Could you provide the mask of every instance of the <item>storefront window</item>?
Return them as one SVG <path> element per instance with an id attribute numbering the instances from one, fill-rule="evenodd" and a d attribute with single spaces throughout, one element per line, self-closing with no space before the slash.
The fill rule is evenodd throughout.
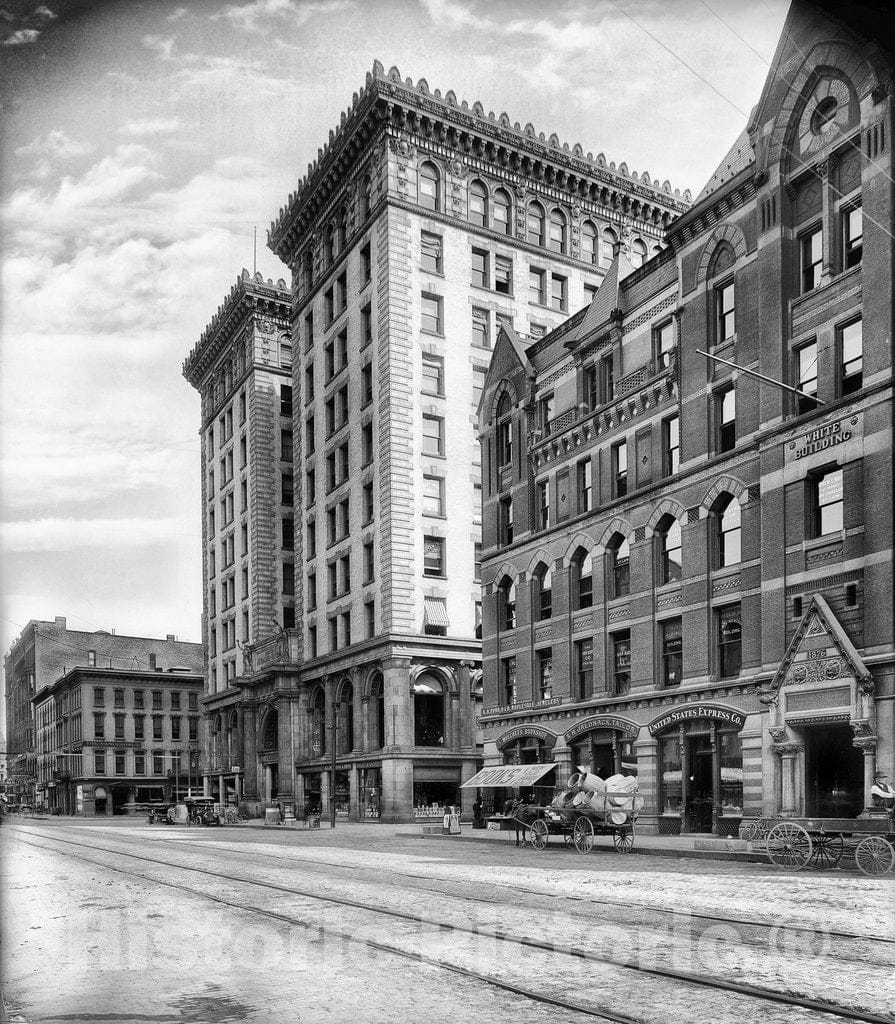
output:
<path id="1" fill-rule="evenodd" d="M 444 695 L 441 682 L 428 673 L 419 677 L 413 686 L 414 706 L 415 746 L 441 746 L 444 742 Z"/>
<path id="2" fill-rule="evenodd" d="M 321 773 L 309 773 L 304 776 L 305 790 L 305 814 L 311 814 L 313 813 L 320 814 L 322 810 L 322 798 Z"/>
<path id="3" fill-rule="evenodd" d="M 363 818 L 378 819 L 381 813 L 381 770 L 377 768 L 361 770 L 361 812 Z"/>
<path id="4" fill-rule="evenodd" d="M 453 806 L 459 806 L 460 801 L 459 780 L 430 780 L 414 781 L 414 818 L 431 817 L 442 817 L 446 812 L 446 808 Z"/>
<path id="5" fill-rule="evenodd" d="M 632 740 L 624 738 L 623 734 L 609 729 L 598 729 L 582 737 L 571 745 L 572 763 L 576 768 L 585 767 L 591 772 L 604 779 L 616 774 L 637 776 L 637 759 Z"/>
<path id="6" fill-rule="evenodd" d="M 743 772 L 740 733 L 733 731 L 719 733 L 718 737 L 720 745 L 721 801 L 721 815 L 726 816 L 741 816 L 743 812 Z"/>
<path id="7" fill-rule="evenodd" d="M 348 818 L 350 813 L 350 789 L 349 772 L 335 772 L 335 787 L 334 792 L 335 810 L 337 817 Z"/>
<path id="8" fill-rule="evenodd" d="M 660 802 L 661 814 L 680 814 L 682 796 L 682 769 L 679 737 L 675 735 L 660 739 L 659 745 L 659 758 L 661 787 L 660 794 Z"/>

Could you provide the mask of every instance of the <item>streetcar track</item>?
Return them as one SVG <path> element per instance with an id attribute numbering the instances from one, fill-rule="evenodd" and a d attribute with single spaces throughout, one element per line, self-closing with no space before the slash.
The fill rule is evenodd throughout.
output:
<path id="1" fill-rule="evenodd" d="M 422 915 L 381 907 L 351 899 L 313 893 L 273 883 L 246 878 L 142 855 L 36 833 L 40 839 L 149 863 L 158 867 L 168 867 L 226 881 L 260 888 L 436 928 L 495 940 L 554 954 L 559 954 L 598 964 L 612 966 L 663 979 L 688 983 L 698 987 L 730 992 L 752 998 L 871 1024 L 892 1024 L 893 1017 L 855 1010 L 833 1003 L 796 996 L 760 987 L 658 966 L 648 967 L 603 956 L 594 956 L 581 949 L 514 935 L 494 929 L 445 923 Z M 315 926 L 319 932 L 468 976 L 537 1001 L 623 1024 L 644 1024 L 635 1019 L 604 1010 L 599 1011 L 515 986 L 475 971 L 355 935 Z M 237 910 L 245 910 L 305 927 L 310 926 L 300 919 L 254 907 L 248 907 L 166 880 L 151 879 L 151 881 L 202 897 Z M 147 881 L 147 876 L 115 865 L 107 865 L 79 854 L 68 853 L 77 859 Z M 36 834 L 13 829 L 25 844 L 49 853 L 58 852 L 22 838 Z"/>

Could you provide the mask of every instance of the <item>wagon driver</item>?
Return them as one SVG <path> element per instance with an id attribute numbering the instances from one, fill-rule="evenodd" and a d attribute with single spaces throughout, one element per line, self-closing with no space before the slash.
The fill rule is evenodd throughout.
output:
<path id="1" fill-rule="evenodd" d="M 871 802 L 872 806 L 876 808 L 883 808 L 891 815 L 895 814 L 895 790 L 888 784 L 886 772 L 877 771 L 874 776 L 874 782 L 870 790 Z"/>

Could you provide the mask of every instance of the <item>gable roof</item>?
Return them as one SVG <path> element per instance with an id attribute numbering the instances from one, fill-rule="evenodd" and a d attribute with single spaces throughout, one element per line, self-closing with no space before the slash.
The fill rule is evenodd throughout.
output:
<path id="1" fill-rule="evenodd" d="M 636 269 L 621 248 L 614 258 L 594 296 L 579 327 L 566 343 L 566 347 L 573 347 L 580 341 L 590 336 L 611 319 L 617 310 L 622 310 L 620 295 L 620 283 Z"/>
<path id="2" fill-rule="evenodd" d="M 722 185 L 736 176 L 742 171 L 755 162 L 755 154 L 752 147 L 748 130 L 744 128 L 696 198 L 694 205 L 713 193 Z"/>

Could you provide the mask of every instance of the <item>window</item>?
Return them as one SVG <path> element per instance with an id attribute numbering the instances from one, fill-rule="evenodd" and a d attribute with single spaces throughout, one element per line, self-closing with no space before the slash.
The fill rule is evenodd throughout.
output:
<path id="1" fill-rule="evenodd" d="M 863 240 L 863 229 L 862 206 L 858 204 L 845 209 L 841 214 L 841 226 L 843 249 L 843 270 L 849 269 L 860 264 L 862 260 Z"/>
<path id="2" fill-rule="evenodd" d="M 539 687 L 539 699 L 544 700 L 548 700 L 552 698 L 552 648 L 541 649 L 536 652 L 537 660 L 537 675 Z"/>
<path id="3" fill-rule="evenodd" d="M 368 541 L 363 546 L 363 580 L 364 584 L 372 582 L 374 578 L 374 546 L 372 541 Z"/>
<path id="4" fill-rule="evenodd" d="M 162 691 L 155 690 L 157 691 L 152 691 L 152 710 L 162 710 Z"/>
<path id="5" fill-rule="evenodd" d="M 483 348 L 491 348 L 490 333 L 490 317 L 488 311 L 477 307 L 472 307 L 472 343 Z"/>
<path id="6" fill-rule="evenodd" d="M 554 394 L 550 392 L 542 395 L 538 400 L 537 405 L 537 414 L 536 419 L 538 428 L 546 435 L 550 433 L 550 424 L 553 417 L 554 399 Z"/>
<path id="7" fill-rule="evenodd" d="M 439 356 L 423 353 L 422 360 L 422 391 L 427 394 L 444 395 L 444 359 Z"/>
<path id="8" fill-rule="evenodd" d="M 443 477 L 423 475 L 423 513 L 427 515 L 443 517 L 445 513 L 445 482 Z"/>
<path id="9" fill-rule="evenodd" d="M 494 227 L 497 232 L 506 235 L 510 235 L 512 226 L 512 202 L 508 193 L 503 189 L 496 189 L 494 197 Z"/>
<path id="10" fill-rule="evenodd" d="M 311 401 L 314 397 L 315 393 L 314 382 L 314 365 L 312 360 L 307 366 L 305 370 L 304 382 L 305 388 L 305 401 Z"/>
<path id="11" fill-rule="evenodd" d="M 134 703 L 134 707 L 140 709 L 144 708 L 144 694 L 142 690 L 133 690 Z"/>
<path id="12" fill-rule="evenodd" d="M 600 261 L 603 266 L 608 266 L 612 261 L 615 255 L 618 244 L 618 238 L 614 230 L 610 228 L 605 228 L 602 234 L 600 254 Z"/>
<path id="13" fill-rule="evenodd" d="M 509 577 L 504 577 L 498 589 L 499 601 L 499 619 L 502 630 L 512 630 L 516 628 L 517 621 L 516 616 L 516 589 L 514 581 Z"/>
<path id="14" fill-rule="evenodd" d="M 736 411 L 735 388 L 731 385 L 715 393 L 714 399 L 717 428 L 717 451 L 721 453 L 733 450 L 736 446 Z"/>
<path id="15" fill-rule="evenodd" d="M 553 209 L 550 214 L 549 231 L 549 248 L 555 252 L 564 253 L 566 248 L 566 219 L 562 212 L 558 209 Z"/>
<path id="16" fill-rule="evenodd" d="M 593 691 L 593 641 L 590 637 L 574 642 L 573 669 L 575 686 L 574 699 L 583 700 L 590 696 Z"/>
<path id="17" fill-rule="evenodd" d="M 360 249 L 360 276 L 362 284 L 369 282 L 372 276 L 371 245 L 368 243 Z"/>
<path id="18" fill-rule="evenodd" d="M 595 227 L 591 221 L 584 221 L 581 228 L 581 240 L 580 244 L 581 252 L 581 259 L 588 264 L 592 265 L 597 263 L 598 253 L 598 245 L 597 232 Z"/>
<path id="19" fill-rule="evenodd" d="M 104 714 L 94 714 L 94 739 L 100 739 L 104 738 Z"/>
<path id="20" fill-rule="evenodd" d="M 571 593 L 573 611 L 593 607 L 593 568 L 592 555 L 582 549 L 578 549 L 572 557 L 570 577 L 572 594 Z"/>
<path id="21" fill-rule="evenodd" d="M 363 406 L 369 405 L 373 398 L 373 380 L 372 363 L 368 361 L 362 366 L 361 373 L 361 401 Z"/>
<path id="22" fill-rule="evenodd" d="M 317 625 L 311 623 L 308 627 L 308 657 L 311 659 L 317 658 L 318 654 Z"/>
<path id="23" fill-rule="evenodd" d="M 825 470 L 809 479 L 811 506 L 811 520 L 810 528 L 812 536 L 817 537 L 840 532 L 843 528 L 843 472 L 841 468 Z"/>
<path id="24" fill-rule="evenodd" d="M 281 430 L 281 461 L 292 462 L 293 458 L 293 437 L 291 429 Z"/>
<path id="25" fill-rule="evenodd" d="M 662 663 L 662 682 L 665 687 L 680 685 L 682 677 L 682 621 L 679 617 L 665 621 L 660 624 L 661 655 Z"/>
<path id="26" fill-rule="evenodd" d="M 487 374 L 487 368 L 479 365 L 472 365 L 472 379 L 473 383 L 472 392 L 472 404 L 474 409 L 478 408 L 484 388 L 485 379 Z"/>
<path id="27" fill-rule="evenodd" d="M 449 622 L 445 599 L 433 597 L 425 597 L 424 634 L 431 636 L 446 636 Z"/>
<path id="28" fill-rule="evenodd" d="M 372 180 L 370 174 L 365 174 L 361 182 L 359 202 L 360 204 L 360 216 L 362 220 L 369 216 L 372 208 Z"/>
<path id="29" fill-rule="evenodd" d="M 360 342 L 362 350 L 373 341 L 372 317 L 371 307 L 368 305 L 361 310 L 361 338 Z"/>
<path id="30" fill-rule="evenodd" d="M 658 532 L 660 564 L 659 578 L 662 584 L 681 580 L 682 574 L 682 547 L 681 526 L 679 520 L 670 516 L 665 516 L 659 525 Z"/>
<path id="31" fill-rule="evenodd" d="M 324 294 L 324 317 L 326 326 L 332 325 L 334 319 L 335 313 L 333 288 L 329 288 Z"/>
<path id="32" fill-rule="evenodd" d="M 718 567 L 721 568 L 741 563 L 741 515 L 740 504 L 736 498 L 730 497 L 726 504 L 721 507 L 716 514 L 718 537 Z"/>
<path id="33" fill-rule="evenodd" d="M 617 598 L 630 594 L 630 547 L 628 539 L 616 534 L 609 546 L 611 591 L 611 598 Z"/>
<path id="34" fill-rule="evenodd" d="M 598 285 L 590 284 L 585 282 L 583 286 L 584 300 L 584 306 L 589 306 L 595 299 L 598 289 Z"/>
<path id="35" fill-rule="evenodd" d="M 539 528 L 543 530 L 548 528 L 549 524 L 550 500 L 549 495 L 549 481 L 545 480 L 537 483 L 537 508 L 538 524 Z"/>
<path id="36" fill-rule="evenodd" d="M 596 364 L 591 364 L 584 368 L 582 381 L 583 389 L 583 397 L 588 411 L 591 412 L 595 410 L 599 404 L 598 389 L 598 374 Z"/>
<path id="37" fill-rule="evenodd" d="M 362 465 L 367 466 L 373 461 L 374 453 L 374 429 L 371 421 L 363 425 L 361 433 L 362 451 Z M 346 442 L 339 450 L 342 456 L 341 471 L 341 481 L 348 479 L 349 471 L 348 446 Z"/>
<path id="38" fill-rule="evenodd" d="M 474 580 L 479 583 L 481 579 L 482 551 L 482 546 L 481 542 L 474 542 Z"/>
<path id="39" fill-rule="evenodd" d="M 105 775 L 105 751 L 101 750 L 94 751 L 94 771 L 96 775 Z"/>
<path id="40" fill-rule="evenodd" d="M 527 221 L 527 240 L 531 245 L 543 246 L 545 241 L 545 213 L 543 208 L 538 202 L 534 202 L 529 205 Z"/>
<path id="41" fill-rule="evenodd" d="M 362 494 L 363 502 L 363 523 L 367 524 L 373 521 L 374 515 L 374 501 L 373 486 L 372 482 L 364 485 Z"/>
<path id="42" fill-rule="evenodd" d="M 443 538 L 431 536 L 424 536 L 424 575 L 441 577 L 445 576 L 445 543 Z"/>
<path id="43" fill-rule="evenodd" d="M 470 223 L 479 226 L 486 227 L 488 223 L 487 206 L 487 191 L 483 183 L 479 180 L 473 180 L 470 184 L 468 192 L 468 219 Z"/>
<path id="44" fill-rule="evenodd" d="M 552 618 L 552 570 L 547 566 L 542 564 L 535 571 L 533 578 L 536 583 L 536 590 L 537 594 L 534 619 L 538 622 Z"/>
<path id="45" fill-rule="evenodd" d="M 635 239 L 631 246 L 630 261 L 633 267 L 637 268 L 641 267 L 646 260 L 647 254 L 647 248 L 644 242 L 640 239 Z"/>
<path id="46" fill-rule="evenodd" d="M 309 312 L 305 317 L 304 326 L 304 337 L 306 350 L 307 350 L 313 347 L 314 328 L 313 317 L 313 313 Z"/>
<path id="47" fill-rule="evenodd" d="M 190 717 L 188 720 L 188 741 L 195 742 L 198 738 L 198 718 L 194 717 Z"/>
<path id="48" fill-rule="evenodd" d="M 443 250 L 442 237 L 422 231 L 421 236 L 421 254 L 420 261 L 422 269 L 428 272 L 442 274 L 442 254 Z"/>
<path id="49" fill-rule="evenodd" d="M 441 297 L 423 292 L 421 300 L 421 328 L 423 332 L 433 334 L 442 334 L 442 301 Z"/>
<path id="50" fill-rule="evenodd" d="M 720 609 L 716 612 L 717 620 L 718 660 L 718 671 L 721 678 L 725 678 L 739 675 L 742 663 L 742 630 L 741 605 L 737 603 Z"/>
<path id="51" fill-rule="evenodd" d="M 171 718 L 171 741 L 179 741 L 181 738 L 181 719 L 178 715 Z"/>
<path id="52" fill-rule="evenodd" d="M 811 411 L 817 407 L 816 399 L 818 378 L 817 373 L 817 346 L 816 339 L 796 349 L 794 354 L 796 387 L 803 393 L 795 396 L 797 414 Z"/>
<path id="53" fill-rule="evenodd" d="M 153 732 L 153 740 L 161 740 L 163 737 L 163 718 L 158 715 L 152 716 Z"/>
<path id="54" fill-rule="evenodd" d="M 426 161 L 421 165 L 419 175 L 419 204 L 429 210 L 436 211 L 440 210 L 440 179 L 436 167 L 430 162 Z"/>
<path id="55" fill-rule="evenodd" d="M 478 249 L 472 249 L 471 260 L 471 285 L 483 288 L 489 288 L 489 271 L 488 267 L 489 259 L 489 255 L 486 251 Z"/>
<path id="56" fill-rule="evenodd" d="M 627 441 L 621 441 L 614 445 L 612 451 L 613 497 L 622 497 L 627 494 L 628 486 Z"/>
<path id="57" fill-rule="evenodd" d="M 512 295 L 512 260 L 508 257 L 496 256 L 494 263 L 494 290 L 498 293 L 508 295 Z"/>
<path id="58" fill-rule="evenodd" d="M 675 415 L 666 419 L 662 424 L 663 438 L 663 471 L 665 476 L 673 475 L 679 471 L 680 461 L 680 421 L 679 416 Z"/>
<path id="59" fill-rule="evenodd" d="M 281 504 L 291 506 L 294 500 L 293 485 L 293 474 L 281 474 Z"/>
<path id="60" fill-rule="evenodd" d="M 289 596 L 294 595 L 295 590 L 294 583 L 294 563 L 282 563 L 282 594 Z"/>
<path id="61" fill-rule="evenodd" d="M 804 295 L 820 285 L 823 260 L 823 231 L 818 227 L 799 238 L 800 257 L 801 291 Z"/>
<path id="62" fill-rule="evenodd" d="M 120 688 L 115 688 L 113 691 L 113 706 L 116 708 L 124 708 L 124 690 Z"/>
<path id="63" fill-rule="evenodd" d="M 134 750 L 134 772 L 136 776 L 145 775 L 146 773 L 145 751 L 139 750 Z"/>
<path id="64" fill-rule="evenodd" d="M 593 495 L 592 480 L 592 463 L 590 459 L 579 461 L 577 467 L 577 512 L 581 513 L 592 509 L 592 499 Z"/>
<path id="65" fill-rule="evenodd" d="M 114 735 L 115 739 L 124 739 L 124 715 L 114 715 Z"/>
<path id="66" fill-rule="evenodd" d="M 162 775 L 164 772 L 164 755 L 162 751 L 155 750 L 152 752 L 153 772 L 154 775 Z"/>
<path id="67" fill-rule="evenodd" d="M 364 603 L 365 627 L 366 639 L 372 639 L 375 635 L 376 626 L 375 625 L 375 600 L 370 600 Z"/>
<path id="68" fill-rule="evenodd" d="M 510 545 L 513 541 L 514 528 L 513 517 L 513 504 L 511 498 L 505 498 L 501 500 L 499 508 L 499 542 L 504 545 Z"/>
<path id="69" fill-rule="evenodd" d="M 733 280 L 716 288 L 714 293 L 715 303 L 716 343 L 720 343 L 732 338 L 735 333 L 735 296 Z"/>
<path id="70" fill-rule="evenodd" d="M 309 572 L 307 578 L 307 610 L 312 611 L 316 609 L 317 605 L 317 576 L 316 572 Z"/>
<path id="71" fill-rule="evenodd" d="M 534 267 L 530 267 L 529 274 L 529 301 L 535 304 L 546 305 L 546 271 Z"/>
<path id="72" fill-rule="evenodd" d="M 861 389 L 863 381 L 863 354 L 862 321 L 859 319 L 839 329 L 840 368 L 840 396 L 846 396 Z"/>
<path id="73" fill-rule="evenodd" d="M 672 363 L 675 341 L 674 321 L 669 319 L 654 330 L 654 350 L 657 366 L 661 369 L 670 367 Z"/>
<path id="74" fill-rule="evenodd" d="M 96 650 L 88 650 L 87 655 L 87 661 L 88 667 L 96 667 Z"/>
<path id="75" fill-rule="evenodd" d="M 502 682 L 505 704 L 511 705 L 516 703 L 516 657 L 510 657 L 502 660 L 501 664 L 502 670 Z"/>
<path id="76" fill-rule="evenodd" d="M 568 287 L 567 278 L 556 274 L 551 274 L 551 308 L 560 311 L 566 311 L 568 306 L 567 295 Z"/>
<path id="77" fill-rule="evenodd" d="M 611 661 L 613 676 L 613 689 L 615 694 L 626 694 L 630 688 L 631 670 L 631 639 L 630 630 L 624 630 L 611 634 L 611 648 L 612 656 Z"/>
<path id="78" fill-rule="evenodd" d="M 309 558 L 315 557 L 317 552 L 317 540 L 316 521 L 312 520 L 307 523 L 306 533 L 307 537 L 306 548 L 306 553 Z"/>
<path id="79" fill-rule="evenodd" d="M 513 426 L 512 421 L 512 406 L 508 395 L 504 394 L 501 398 L 498 407 L 497 450 L 497 467 L 502 467 L 511 463 L 512 459 Z"/>
<path id="80" fill-rule="evenodd" d="M 443 456 L 445 452 L 444 431 L 444 420 L 440 417 L 423 415 L 423 454 L 431 456 Z"/>

